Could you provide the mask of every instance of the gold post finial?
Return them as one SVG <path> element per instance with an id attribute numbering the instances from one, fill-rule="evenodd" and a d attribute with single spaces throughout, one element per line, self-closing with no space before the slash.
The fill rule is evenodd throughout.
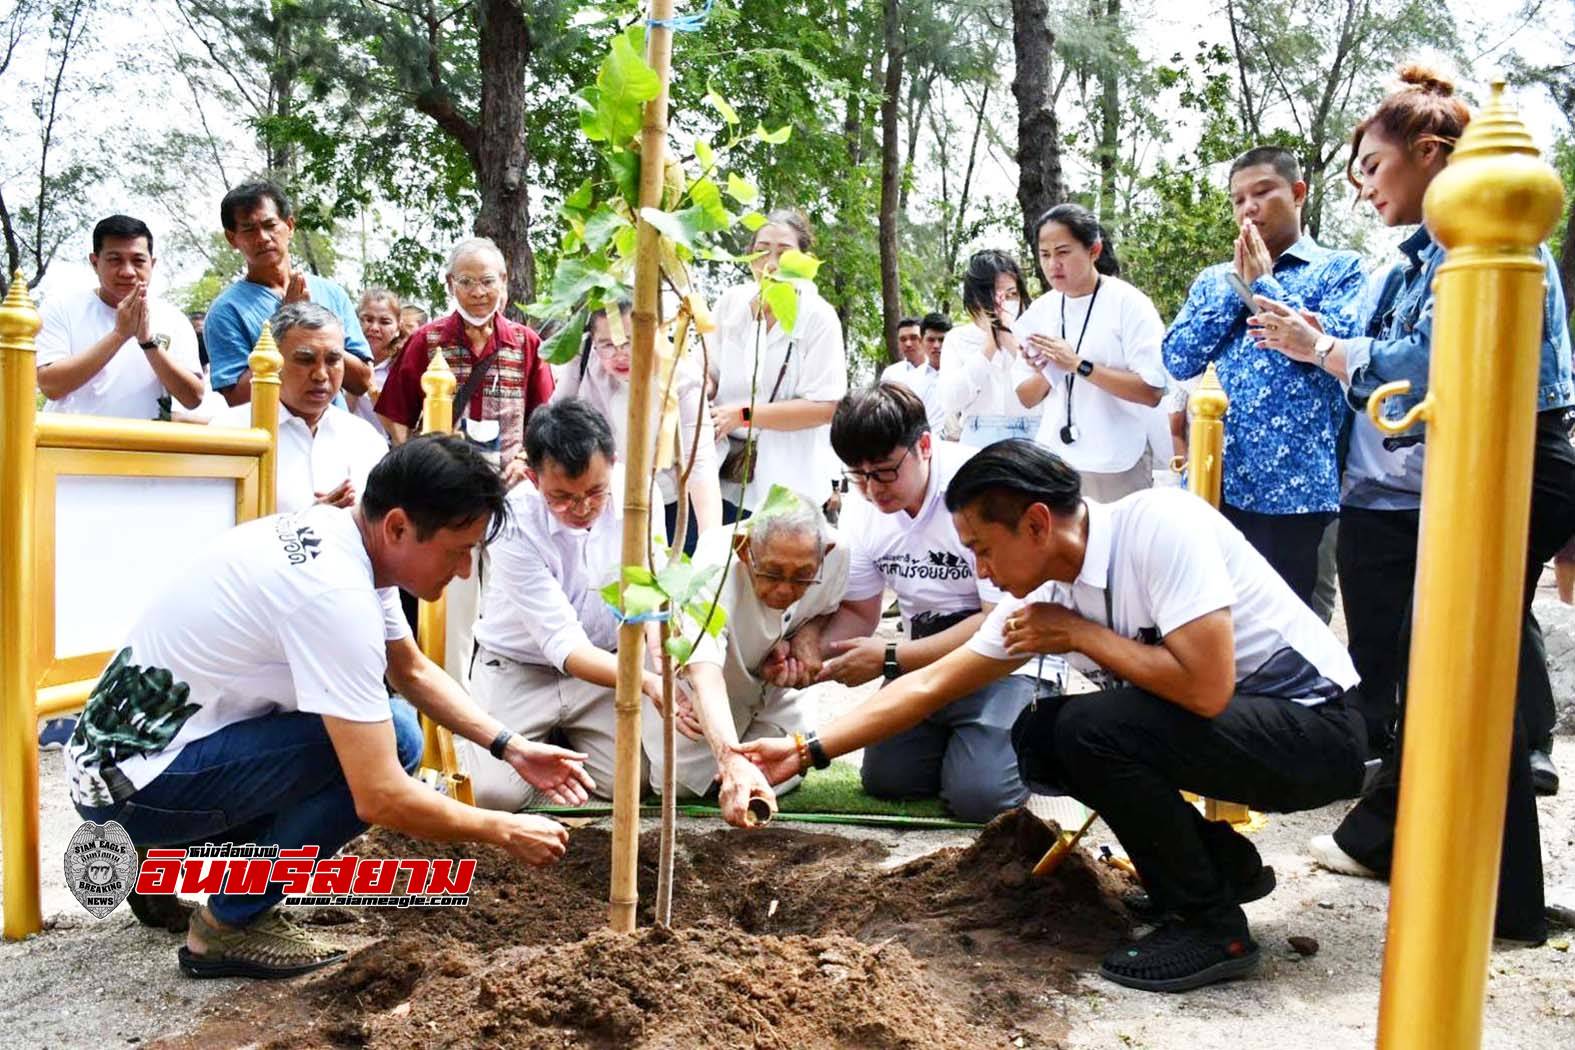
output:
<path id="1" fill-rule="evenodd" d="M 1222 420 L 1226 414 L 1229 403 L 1225 392 L 1219 380 L 1215 365 L 1211 362 L 1207 366 L 1197 385 L 1188 396 L 1188 405 L 1193 418 L 1205 420 Z"/>
<path id="2" fill-rule="evenodd" d="M 434 346 L 427 367 L 424 371 L 420 384 L 426 399 L 444 399 L 452 401 L 457 389 L 457 380 L 441 349 Z"/>
<path id="3" fill-rule="evenodd" d="M 277 383 L 279 374 L 282 369 L 283 359 L 275 341 L 270 324 L 265 322 L 262 326 L 260 335 L 248 359 L 248 365 L 252 374 L 252 383 L 271 382 Z"/>
<path id="4" fill-rule="evenodd" d="M 20 270 L 15 270 L 9 289 L 0 308 L 0 338 L 9 349 L 34 351 L 34 338 L 41 328 L 41 317 L 30 295 L 24 275 Z"/>

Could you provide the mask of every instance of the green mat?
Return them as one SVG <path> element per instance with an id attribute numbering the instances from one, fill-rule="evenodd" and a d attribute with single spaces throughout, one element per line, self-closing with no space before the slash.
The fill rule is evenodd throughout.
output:
<path id="1" fill-rule="evenodd" d="M 951 817 L 939 799 L 925 799 L 903 802 L 875 798 L 863 792 L 859 770 L 850 764 L 835 761 L 827 769 L 810 771 L 798 789 L 778 798 L 780 820 L 814 823 L 838 823 L 874 826 L 976 829 L 983 825 L 960 821 Z M 580 807 L 540 806 L 529 811 L 554 816 L 604 816 L 611 813 L 611 806 L 603 801 Z M 681 815 L 698 817 L 719 817 L 719 810 L 714 800 L 695 800 L 676 807 Z M 642 800 L 642 815 L 659 815 L 659 802 L 654 795 Z"/>

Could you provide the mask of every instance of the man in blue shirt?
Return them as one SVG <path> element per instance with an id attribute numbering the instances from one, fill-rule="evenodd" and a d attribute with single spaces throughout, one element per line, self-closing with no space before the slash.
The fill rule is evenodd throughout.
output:
<path id="1" fill-rule="evenodd" d="M 337 315 L 345 335 L 344 391 L 358 395 L 366 393 L 372 378 L 371 354 L 348 293 L 328 279 L 293 268 L 289 248 L 296 222 L 288 199 L 278 185 L 262 180 L 230 189 L 221 202 L 221 221 L 227 242 L 244 257 L 247 273 L 217 296 L 205 318 L 204 335 L 210 359 L 210 384 L 232 406 L 250 401 L 250 377 L 248 359 L 264 325 L 283 304 L 310 299 Z"/>
<path id="2" fill-rule="evenodd" d="M 1227 276 L 1234 273 L 1255 293 L 1316 316 L 1323 331 L 1334 338 L 1357 334 L 1355 309 L 1366 286 L 1360 258 L 1355 252 L 1327 250 L 1301 232 L 1301 214 L 1307 191 L 1295 155 L 1280 146 L 1259 146 L 1237 157 L 1230 169 L 1230 187 L 1235 219 L 1240 227 L 1232 261 L 1209 267 L 1196 279 L 1162 346 L 1166 369 L 1179 380 L 1196 376 L 1213 362 L 1231 404 L 1226 417 L 1221 511 L 1309 605 L 1317 579 L 1319 539 L 1339 508 L 1340 489 L 1335 447 L 1347 410 L 1339 381 L 1319 368 L 1258 348 L 1248 333 L 1247 318 L 1255 312 L 1232 287 Z"/>

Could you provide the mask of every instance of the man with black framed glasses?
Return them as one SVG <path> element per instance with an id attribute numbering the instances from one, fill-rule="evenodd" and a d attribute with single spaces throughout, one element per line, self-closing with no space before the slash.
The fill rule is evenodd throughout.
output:
<path id="1" fill-rule="evenodd" d="M 490 569 L 484 585 L 470 677 L 472 695 L 482 708 L 527 740 L 542 741 L 556 733 L 583 759 L 600 795 L 611 790 L 614 761 L 617 618 L 598 591 L 618 573 L 622 538 L 621 476 L 610 423 L 585 401 L 566 399 L 543 406 L 532 415 L 524 440 L 529 485 L 518 485 L 509 493 L 510 522 L 489 549 Z M 482 746 L 463 741 L 459 751 L 472 780 L 478 806 L 516 812 L 538 800 L 538 793 L 509 766 L 492 760 Z M 661 702 L 661 678 L 647 670 L 643 689 L 655 703 Z"/>
<path id="2" fill-rule="evenodd" d="M 802 497 L 776 485 L 743 531 L 726 526 L 703 533 L 693 561 L 699 566 L 725 565 L 723 578 L 707 590 L 727 616 L 719 636 L 706 635 L 693 620 L 681 619 L 683 637 L 695 644 L 682 676 L 675 777 L 680 795 L 703 796 L 719 781 L 719 799 L 724 820 L 743 827 L 750 794 L 774 795 L 754 765 L 732 750 L 740 741 L 796 733 L 809 725 L 813 715 L 801 691 L 815 682 L 821 667 L 821 629 L 840 602 L 847 579 L 848 557 L 818 509 Z M 663 768 L 660 720 L 642 719 L 642 734 L 654 785 L 660 790 Z M 798 786 L 795 779 L 777 787 L 778 794 Z"/>
<path id="3" fill-rule="evenodd" d="M 882 677 L 889 682 L 965 645 L 1003 594 L 976 574 L 974 556 L 962 542 L 943 501 L 948 483 L 976 449 L 933 439 L 923 401 L 904 385 L 884 383 L 846 395 L 837 407 L 830 427 L 833 448 L 846 465 L 844 476 L 864 499 L 847 501 L 842 524 L 849 554 L 849 580 L 841 606 L 822 633 L 824 662 L 819 677 L 854 687 Z M 1027 800 L 1010 737 L 1011 726 L 1034 698 L 1041 663 L 1034 661 L 935 712 L 915 726 L 866 748 L 862 766 L 863 789 L 877 798 L 909 799 L 939 796 L 959 819 L 982 822 Z M 907 638 L 884 640 L 875 635 L 887 587 L 896 594 Z M 1053 656 L 1045 661 L 1046 694 L 1060 693 L 1064 662 Z"/>

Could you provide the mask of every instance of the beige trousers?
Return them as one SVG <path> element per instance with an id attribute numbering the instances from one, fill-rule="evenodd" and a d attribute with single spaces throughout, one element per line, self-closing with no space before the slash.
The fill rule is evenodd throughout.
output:
<path id="1" fill-rule="evenodd" d="M 765 685 L 753 703 L 750 698 L 732 697 L 729 701 L 740 741 L 787 735 L 811 728 L 812 713 L 804 691 Z M 706 740 L 691 740 L 678 733 L 675 748 L 676 770 L 675 776 L 679 797 L 698 797 L 706 794 L 718 775 L 718 767 Z M 663 777 L 662 724 L 659 715 L 648 705 L 642 712 L 641 727 L 644 750 L 650 765 L 650 780 L 653 790 L 660 793 Z M 799 786 L 800 778 L 796 777 L 775 788 L 779 796 Z"/>

